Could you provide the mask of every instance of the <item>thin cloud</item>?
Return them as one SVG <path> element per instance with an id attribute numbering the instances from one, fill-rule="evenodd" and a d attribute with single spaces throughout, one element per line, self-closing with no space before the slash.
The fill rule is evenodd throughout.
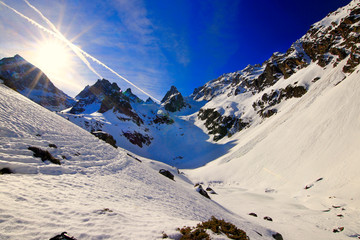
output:
<path id="1" fill-rule="evenodd" d="M 26 16 L 15 9 L 0 1 L 0 3 L 31 23 L 43 31 L 62 41 L 64 41 L 76 54 L 89 68 L 92 71 L 101 78 L 102 78 L 100 74 L 99 74 L 92 68 L 90 64 L 85 58 L 86 57 L 91 59 L 91 60 L 105 68 L 114 74 L 146 95 L 150 97 L 159 102 L 161 102 L 160 101 L 137 86 L 122 76 L 102 62 L 86 52 L 70 42 L 63 36 L 51 22 L 51 21 L 46 18 L 39 10 L 28 2 L 29 1 L 24 0 L 26 3 L 28 5 L 40 15 L 47 24 L 51 27 L 53 31 L 50 30 L 38 23 L 32 19 Z"/>

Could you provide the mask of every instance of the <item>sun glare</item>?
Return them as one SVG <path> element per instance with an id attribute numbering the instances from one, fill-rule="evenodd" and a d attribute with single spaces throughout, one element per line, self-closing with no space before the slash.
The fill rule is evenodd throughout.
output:
<path id="1" fill-rule="evenodd" d="M 36 63 L 38 67 L 46 73 L 50 75 L 56 74 L 57 75 L 65 70 L 70 67 L 70 53 L 68 47 L 60 41 L 53 40 L 50 40 L 39 43 L 36 51 L 35 52 Z"/>

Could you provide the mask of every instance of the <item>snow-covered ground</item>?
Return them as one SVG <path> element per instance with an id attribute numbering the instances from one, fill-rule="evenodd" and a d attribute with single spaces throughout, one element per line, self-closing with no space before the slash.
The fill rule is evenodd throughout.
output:
<path id="1" fill-rule="evenodd" d="M 129 154 L 122 149 L 116 149 L 63 118 L 43 108 L 0 83 L 0 169 L 9 168 L 16 174 L 0 175 L 0 239 L 48 239 L 65 231 L 79 239 L 161 239 L 163 231 L 171 237 L 178 238 L 177 227 L 192 226 L 213 216 L 228 220 L 247 232 L 251 239 L 271 239 L 274 232 L 236 214 L 197 193 L 190 181 L 181 174 L 177 174 L 177 170 L 163 163 L 141 158 L 142 162 L 136 161 L 134 154 Z M 48 151 L 55 157 L 61 159 L 61 165 L 56 165 L 33 157 L 33 153 L 27 149 L 31 145 Z M 158 173 L 160 168 L 166 168 L 175 175 L 175 182 Z M 57 148 L 50 147 L 49 144 L 55 144 Z"/>
<path id="2" fill-rule="evenodd" d="M 235 146 L 225 155 L 203 167 L 185 172 L 193 181 L 201 181 L 215 188 L 219 195 L 213 198 L 218 202 L 238 214 L 257 213 L 259 218 L 248 217 L 263 222 L 263 216 L 271 216 L 274 222 L 267 222 L 266 226 L 278 229 L 283 235 L 284 239 L 357 239 L 360 235 L 360 177 L 359 173 L 360 139 L 360 66 L 351 74 L 344 74 L 341 70 L 346 59 L 335 68 L 322 69 L 314 63 L 290 77 L 287 81 L 298 81 L 320 77 L 318 81 L 310 86 L 309 90 L 302 98 L 286 100 L 280 107 L 278 113 L 255 127 L 251 127 L 233 136 L 231 140 L 236 139 Z M 332 232 L 340 227 L 344 227 L 343 231 L 336 233 Z M 222 142 L 230 141 L 225 138 Z"/>

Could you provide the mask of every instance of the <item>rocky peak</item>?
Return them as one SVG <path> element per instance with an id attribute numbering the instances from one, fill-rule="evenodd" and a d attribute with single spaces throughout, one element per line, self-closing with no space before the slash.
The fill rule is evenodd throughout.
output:
<path id="1" fill-rule="evenodd" d="M 149 97 L 145 102 L 145 103 L 150 104 L 156 103 Z"/>
<path id="2" fill-rule="evenodd" d="M 74 100 L 56 87 L 42 71 L 27 61 L 19 55 L 15 55 L 14 57 L 4 58 L 0 60 L 0 79 L 2 79 L 5 85 L 21 93 L 42 106 L 51 110 L 59 111 L 72 106 L 75 102 Z"/>
<path id="3" fill-rule="evenodd" d="M 175 86 L 171 86 L 170 90 L 169 90 L 161 101 L 167 111 L 174 112 L 181 110 L 182 108 L 186 106 L 186 104 L 183 97 L 180 92 L 179 92 Z"/>
<path id="4" fill-rule="evenodd" d="M 134 94 L 132 93 L 131 88 L 129 88 L 124 92 L 123 93 L 125 97 L 126 95 L 127 99 L 128 97 L 130 101 L 136 103 L 143 103 L 143 100 L 142 100 Z"/>
<path id="5" fill-rule="evenodd" d="M 96 83 L 94 85 L 90 86 L 86 86 L 83 91 L 82 91 L 75 97 L 78 99 L 83 98 L 94 97 L 98 98 L 102 98 L 115 92 L 119 92 L 121 90 L 116 83 L 111 83 L 107 80 L 105 79 L 101 79 L 103 80 L 98 79 Z"/>

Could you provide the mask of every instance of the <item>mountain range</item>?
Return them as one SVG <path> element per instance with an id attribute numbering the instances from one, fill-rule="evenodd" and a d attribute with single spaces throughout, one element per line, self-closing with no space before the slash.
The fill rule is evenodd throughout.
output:
<path id="1" fill-rule="evenodd" d="M 196 88 L 190 96 L 183 96 L 173 85 L 159 104 L 150 98 L 145 101 L 137 97 L 130 88 L 123 91 L 117 84 L 101 78 L 93 86 L 87 86 L 73 99 L 54 86 L 44 73 L 18 55 L 0 60 L 0 78 L 4 84 L 51 111 L 57 111 L 51 118 L 66 119 L 92 134 L 127 153 L 128 158 L 146 162 L 150 167 L 154 165 L 170 169 L 175 175 L 181 172 L 175 169 L 184 169 L 182 181 L 190 181 L 217 188 L 219 195 L 214 197 L 217 202 L 240 215 L 248 208 L 261 213 L 269 212 L 279 220 L 273 225 L 268 225 L 257 219 L 253 223 L 269 228 L 275 227 L 287 239 L 352 239 L 360 237 L 356 220 L 359 215 L 360 195 L 357 190 L 360 180 L 357 170 L 360 166 L 358 159 L 360 138 L 359 109 L 360 47 L 360 0 L 353 0 L 346 6 L 328 14 L 324 19 L 312 25 L 306 34 L 294 42 L 285 53 L 276 52 L 262 64 L 248 66 L 240 71 L 224 74 L 200 87 Z M 25 134 L 7 130 L 7 126 L 1 126 L 0 131 L 15 138 Z M 27 174 L 22 164 L 14 166 L 6 161 L 5 166 Z M 65 170 L 59 167 L 60 172 L 82 171 L 70 166 Z M 90 159 L 92 155 L 101 154 L 95 151 L 86 155 L 83 160 Z M 77 130 L 93 143 L 94 140 L 83 131 Z M 66 161 L 70 152 L 60 151 Z M 260 235 L 251 235 L 256 239 L 267 231 L 262 229 Z M 113 147 L 100 145 L 113 153 Z M 238 199 L 246 199 L 243 203 L 238 206 Z M 112 165 L 104 164 L 108 169 Z"/>

